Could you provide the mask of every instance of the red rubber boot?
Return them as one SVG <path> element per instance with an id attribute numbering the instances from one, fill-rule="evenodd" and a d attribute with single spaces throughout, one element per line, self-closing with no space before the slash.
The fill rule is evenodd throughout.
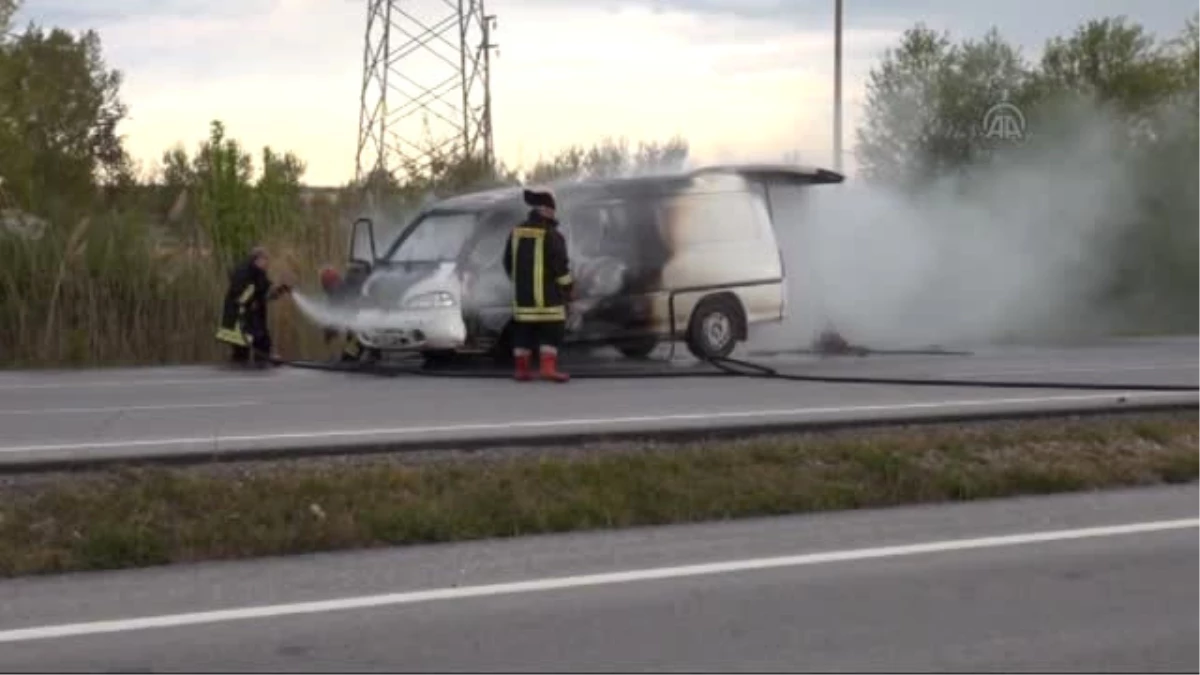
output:
<path id="1" fill-rule="evenodd" d="M 559 371 L 557 366 L 558 360 L 558 354 L 544 352 L 539 355 L 540 359 L 540 374 L 542 379 L 554 382 L 563 383 L 568 382 L 570 378 L 568 374 Z"/>
<path id="2" fill-rule="evenodd" d="M 531 366 L 531 355 L 527 354 L 514 355 L 515 365 L 514 379 L 521 382 L 533 381 L 533 374 Z"/>

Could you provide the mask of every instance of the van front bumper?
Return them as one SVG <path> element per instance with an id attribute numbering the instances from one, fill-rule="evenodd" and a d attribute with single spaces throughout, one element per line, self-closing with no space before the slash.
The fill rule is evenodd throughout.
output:
<path id="1" fill-rule="evenodd" d="M 461 349 L 466 341 L 466 329 L 459 307 L 421 310 L 378 311 L 372 310 L 360 312 L 355 322 L 354 330 L 360 342 L 366 347 L 386 351 L 407 351 Z"/>

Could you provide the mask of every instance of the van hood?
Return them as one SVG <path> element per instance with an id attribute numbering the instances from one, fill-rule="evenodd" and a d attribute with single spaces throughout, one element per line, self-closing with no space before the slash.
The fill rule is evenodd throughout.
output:
<path id="1" fill-rule="evenodd" d="M 404 309 L 405 303 L 418 296 L 434 292 L 446 292 L 452 294 L 457 301 L 461 303 L 461 284 L 457 272 L 457 265 L 451 262 L 407 264 L 378 268 L 364 282 L 362 290 L 363 304 L 367 307 L 386 311 Z"/>

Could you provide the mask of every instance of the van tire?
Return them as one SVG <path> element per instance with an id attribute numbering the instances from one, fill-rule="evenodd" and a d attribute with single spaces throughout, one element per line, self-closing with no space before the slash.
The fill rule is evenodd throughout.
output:
<path id="1" fill-rule="evenodd" d="M 513 336 L 512 321 L 506 323 L 504 328 L 494 343 L 490 351 L 490 355 L 493 362 L 496 366 L 505 367 L 510 367 L 514 365 L 513 346 Z"/>
<path id="2" fill-rule="evenodd" d="M 366 347 L 359 341 L 362 352 L 359 358 L 359 362 L 369 365 L 376 365 L 384 359 L 383 351 L 377 348 Z"/>
<path id="3" fill-rule="evenodd" d="M 657 348 L 659 341 L 656 336 L 652 336 L 621 339 L 612 344 L 626 358 L 638 360 L 646 359 Z"/>
<path id="4" fill-rule="evenodd" d="M 426 350 L 421 353 L 423 359 L 426 364 L 432 366 L 443 366 L 453 364 L 457 359 L 459 354 L 454 350 L 433 349 L 435 350 Z"/>
<path id="5" fill-rule="evenodd" d="M 699 303 L 692 315 L 686 336 L 686 345 L 693 356 L 698 359 L 705 360 L 728 357 L 735 349 L 739 340 L 746 335 L 745 316 L 739 302 L 733 297 L 728 295 L 709 296 Z"/>

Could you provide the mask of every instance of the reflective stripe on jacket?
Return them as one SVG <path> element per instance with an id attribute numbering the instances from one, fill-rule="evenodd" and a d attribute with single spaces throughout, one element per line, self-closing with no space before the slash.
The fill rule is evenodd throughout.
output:
<path id="1" fill-rule="evenodd" d="M 266 329 L 266 305 L 271 283 L 266 273 L 253 264 L 253 260 L 248 260 L 234 270 L 230 276 L 230 284 L 224 300 L 221 321 L 215 336 L 217 340 L 235 346 L 246 347 L 251 345 L 254 337 Z"/>
<path id="2" fill-rule="evenodd" d="M 555 222 L 532 212 L 527 222 L 515 228 L 510 235 L 504 251 L 504 268 L 513 283 L 514 296 L 513 307 L 513 320 L 520 322 L 553 322 L 566 320 L 566 303 L 573 281 L 570 272 L 565 239 L 557 229 Z"/>

